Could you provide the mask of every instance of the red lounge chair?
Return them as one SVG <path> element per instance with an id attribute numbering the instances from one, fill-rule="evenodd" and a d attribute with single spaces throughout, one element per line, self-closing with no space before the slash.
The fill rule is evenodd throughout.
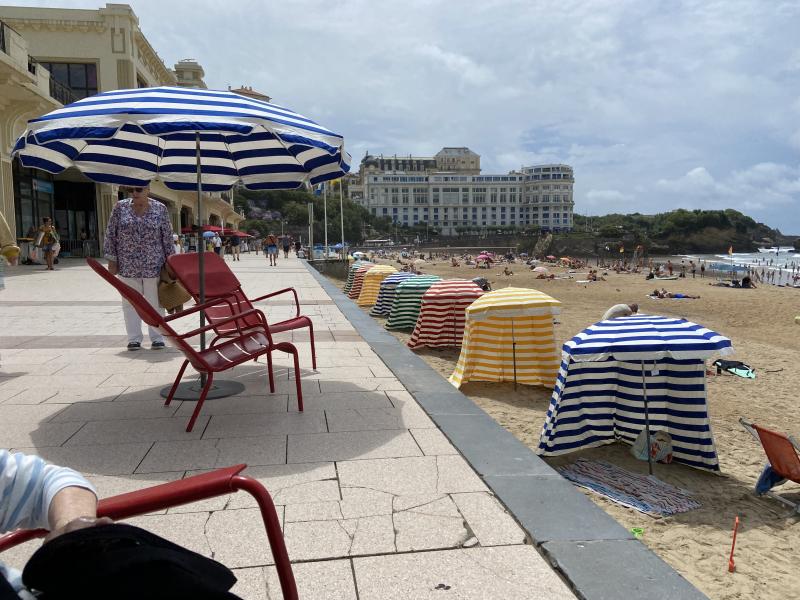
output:
<path id="1" fill-rule="evenodd" d="M 762 446 L 774 473 L 781 478 L 800 484 L 800 445 L 793 437 L 764 428 L 740 418 L 739 422 Z M 767 491 L 766 494 L 793 508 L 795 512 L 800 513 L 800 503 L 793 502 L 771 491 Z"/>
<path id="2" fill-rule="evenodd" d="M 309 330 L 313 369 L 316 369 L 316 361 L 313 324 L 307 316 L 301 315 L 298 296 L 295 288 L 286 288 L 252 299 L 248 298 L 242 289 L 241 284 L 224 260 L 213 252 L 207 252 L 204 257 L 205 265 L 205 300 L 227 297 L 233 301 L 229 304 L 219 304 L 204 311 L 209 322 L 213 324 L 217 338 L 211 342 L 212 346 L 219 340 L 238 335 L 237 327 L 228 318 L 234 313 L 241 313 L 254 310 L 254 303 L 286 293 L 293 293 L 296 311 L 295 316 L 284 321 L 268 324 L 269 331 L 273 334 L 307 327 Z M 199 277 L 198 258 L 196 253 L 171 255 L 167 262 L 178 280 L 197 302 L 199 302 Z M 262 311 L 258 311 L 261 316 L 248 316 L 244 322 L 250 327 L 261 327 L 266 318 Z"/>
<path id="3" fill-rule="evenodd" d="M 104 499 L 98 503 L 97 516 L 108 517 L 115 521 L 230 493 L 242 490 L 252 495 L 258 503 L 277 570 L 284 598 L 294 600 L 298 598 L 297 590 L 275 507 L 269 494 L 262 484 L 251 478 L 239 475 L 246 465 L 240 464 L 156 486 Z M 45 536 L 48 532 L 43 529 L 33 530 L 19 530 L 0 537 L 0 552 L 27 541 Z"/>
<path id="4" fill-rule="evenodd" d="M 214 375 L 266 354 L 270 393 L 275 391 L 271 352 L 278 350 L 293 355 L 295 376 L 299 411 L 303 411 L 303 406 L 298 353 L 294 345 L 288 342 L 274 343 L 262 313 L 254 309 L 239 312 L 235 312 L 226 298 L 218 298 L 177 313 L 164 317 L 154 310 L 141 294 L 119 280 L 97 261 L 89 257 L 86 261 L 92 269 L 118 290 L 125 300 L 129 301 L 144 322 L 160 331 L 186 358 L 178 373 L 165 403 L 169 405 L 187 366 L 191 363 L 196 370 L 207 377 L 194 411 L 188 423 L 186 431 L 191 431 L 212 383 Z M 200 311 L 212 309 L 219 304 L 226 304 L 225 308 L 231 316 L 218 320 L 216 325 L 210 324 L 179 335 L 168 323 L 172 321 Z M 217 326 L 229 326 L 231 331 L 224 341 L 204 350 L 195 349 L 187 340 Z M 256 328 L 246 322 L 254 318 L 260 325 Z"/>

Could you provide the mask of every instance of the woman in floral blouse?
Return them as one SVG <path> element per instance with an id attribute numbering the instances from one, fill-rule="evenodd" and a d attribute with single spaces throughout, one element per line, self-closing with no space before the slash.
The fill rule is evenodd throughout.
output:
<path id="1" fill-rule="evenodd" d="M 112 210 L 105 235 L 104 254 L 108 262 L 109 271 L 144 296 L 157 311 L 162 312 L 158 300 L 158 283 L 161 269 L 169 255 L 174 254 L 173 233 L 169 214 L 165 205 L 148 197 L 149 187 L 131 187 L 132 197 L 119 201 Z M 128 350 L 139 350 L 143 337 L 141 320 L 132 305 L 123 300 L 123 311 L 128 339 Z M 156 329 L 149 327 L 148 331 L 152 349 L 163 349 L 165 345 L 163 337 Z"/>

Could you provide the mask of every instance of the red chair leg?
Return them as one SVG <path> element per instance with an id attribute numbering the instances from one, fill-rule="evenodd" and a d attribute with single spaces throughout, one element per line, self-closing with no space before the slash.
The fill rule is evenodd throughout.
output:
<path id="1" fill-rule="evenodd" d="M 296 348 L 294 348 L 292 353 L 294 365 L 295 378 L 296 382 L 296 388 L 298 400 L 298 410 L 303 413 L 303 401 L 302 394 L 301 377 L 299 365 L 299 361 L 298 352 Z"/>
<path id="2" fill-rule="evenodd" d="M 182 377 L 189 363 L 186 359 L 180 369 L 171 389 L 167 397 L 165 402 L 165 406 L 169 405 L 176 391 Z"/>
<path id="3" fill-rule="evenodd" d="M 266 353 L 267 359 L 267 366 L 269 385 L 270 393 L 275 393 L 275 385 L 274 380 L 273 365 L 272 360 L 271 351 Z"/>
<path id="4" fill-rule="evenodd" d="M 191 432 L 213 381 L 213 373 L 209 372 L 207 375 L 207 380 L 205 385 L 202 390 L 194 411 L 190 419 L 186 429 L 187 432 Z"/>
<path id="5" fill-rule="evenodd" d="M 312 358 L 312 367 L 315 371 L 317 369 L 315 348 L 314 335 L 313 324 L 309 321 L 309 326 L 310 342 Z"/>
<path id="6" fill-rule="evenodd" d="M 284 600 L 298 600 L 298 594 L 296 585 L 280 525 L 274 504 L 267 490 L 257 480 L 237 475 L 232 478 L 231 487 L 237 490 L 241 489 L 251 494 L 257 501 L 264 521 L 269 542 L 279 579 Z"/>

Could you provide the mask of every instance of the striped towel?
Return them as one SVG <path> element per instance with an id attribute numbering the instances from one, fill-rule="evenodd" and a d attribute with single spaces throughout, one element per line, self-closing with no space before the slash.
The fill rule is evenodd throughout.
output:
<path id="1" fill-rule="evenodd" d="M 689 492 L 662 481 L 653 476 L 631 472 L 604 461 L 595 461 L 579 457 L 573 464 L 557 468 L 562 476 L 579 486 L 593 491 L 617 503 L 653 516 L 666 516 L 686 512 L 701 507 L 700 503 L 692 498 Z"/>

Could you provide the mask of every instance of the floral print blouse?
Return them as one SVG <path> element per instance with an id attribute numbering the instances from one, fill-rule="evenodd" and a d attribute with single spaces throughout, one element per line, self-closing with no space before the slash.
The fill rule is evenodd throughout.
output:
<path id="1" fill-rule="evenodd" d="M 167 257 L 174 254 L 173 233 L 168 210 L 162 203 L 150 198 L 148 210 L 142 216 L 138 216 L 133 209 L 132 199 L 125 199 L 118 202 L 112 210 L 106 231 L 104 246 L 104 255 L 106 259 L 117 262 L 119 275 L 123 277 L 136 278 L 158 278 Z"/>

